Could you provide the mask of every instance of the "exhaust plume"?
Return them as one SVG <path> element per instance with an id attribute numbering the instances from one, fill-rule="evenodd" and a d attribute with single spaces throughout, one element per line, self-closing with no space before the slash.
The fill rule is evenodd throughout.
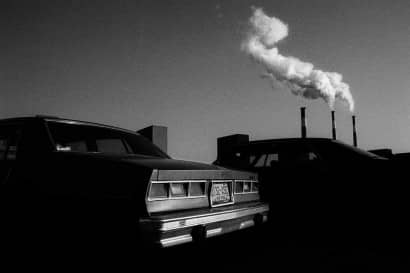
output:
<path id="1" fill-rule="evenodd" d="M 348 104 L 350 112 L 354 112 L 354 103 L 353 98 L 350 92 L 349 85 L 343 82 L 343 78 L 341 74 L 334 72 L 326 72 L 315 68 L 313 64 L 302 61 L 294 57 L 281 55 L 277 47 L 277 43 L 287 37 L 288 33 L 288 26 L 277 18 L 267 16 L 261 8 L 253 8 L 253 15 L 249 18 L 250 29 L 246 38 L 242 43 L 241 49 L 250 56 L 257 62 L 263 65 L 266 71 L 261 77 L 271 79 L 273 87 L 280 87 L 289 89 L 295 95 L 303 97 L 307 99 L 315 99 L 322 98 L 329 106 L 333 111 L 336 98 Z"/>

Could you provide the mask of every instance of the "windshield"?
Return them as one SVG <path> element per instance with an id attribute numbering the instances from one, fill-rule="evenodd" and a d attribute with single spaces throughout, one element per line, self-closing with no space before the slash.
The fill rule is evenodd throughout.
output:
<path id="1" fill-rule="evenodd" d="M 95 126 L 86 124 L 80 124 L 76 123 L 48 121 L 47 123 L 57 151 L 68 152 L 94 152 L 125 155 L 128 154 L 137 154 L 165 158 L 169 158 L 169 156 L 145 138 L 140 135 L 104 127 Z"/>

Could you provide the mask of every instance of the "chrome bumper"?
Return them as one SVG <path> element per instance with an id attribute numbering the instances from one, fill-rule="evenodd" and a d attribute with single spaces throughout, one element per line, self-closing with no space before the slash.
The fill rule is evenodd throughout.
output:
<path id="1" fill-rule="evenodd" d="M 216 211 L 188 216 L 142 219 L 140 223 L 144 230 L 156 233 L 154 241 L 162 247 L 167 247 L 190 242 L 207 238 L 254 226 L 267 221 L 269 208 L 268 204 L 260 204 L 255 206 L 226 210 Z"/>

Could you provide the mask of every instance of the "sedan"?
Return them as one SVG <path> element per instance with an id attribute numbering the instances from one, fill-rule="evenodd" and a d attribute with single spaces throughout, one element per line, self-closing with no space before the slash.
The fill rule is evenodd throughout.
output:
<path id="1" fill-rule="evenodd" d="M 259 183 L 256 173 L 239 171 L 208 164 L 173 159 L 144 137 L 132 131 L 102 124 L 44 116 L 0 119 L 0 159 L 1 205 L 8 224 L 6 233 L 8 238 L 27 239 L 39 238 L 53 242 L 61 240 L 67 242 L 81 238 L 80 242 L 89 241 L 102 243 L 112 240 L 163 248 L 193 242 L 200 242 L 212 237 L 259 225 L 267 221 L 269 206 L 260 200 Z"/>

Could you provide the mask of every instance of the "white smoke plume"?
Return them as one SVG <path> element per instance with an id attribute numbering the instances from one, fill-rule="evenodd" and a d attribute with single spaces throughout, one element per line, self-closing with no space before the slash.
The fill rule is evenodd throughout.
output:
<path id="1" fill-rule="evenodd" d="M 253 15 L 249 18 L 250 29 L 248 35 L 242 44 L 242 49 L 256 61 L 265 67 L 266 73 L 261 76 L 264 78 L 269 78 L 272 82 L 273 86 L 287 87 L 294 95 L 301 96 L 308 99 L 313 99 L 322 98 L 333 110 L 336 98 L 348 104 L 350 112 L 354 112 L 354 101 L 349 89 L 349 85 L 343 82 L 342 74 L 334 72 L 326 72 L 315 68 L 313 64 L 303 61 L 291 56 L 284 56 L 280 54 L 277 47 L 277 43 L 287 37 L 288 33 L 288 26 L 277 18 L 267 16 L 261 8 L 254 8 Z"/>

